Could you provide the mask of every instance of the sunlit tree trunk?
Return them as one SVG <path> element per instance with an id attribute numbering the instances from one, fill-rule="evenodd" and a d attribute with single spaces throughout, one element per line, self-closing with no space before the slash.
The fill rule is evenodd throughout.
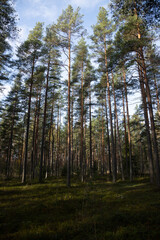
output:
<path id="1" fill-rule="evenodd" d="M 94 176 L 93 175 L 93 171 L 92 167 L 93 169 L 92 156 L 92 111 L 91 106 L 92 102 L 91 93 L 91 82 L 89 85 L 89 117 L 90 125 L 89 123 L 90 135 L 90 177 Z"/>
<path id="2" fill-rule="evenodd" d="M 123 120 L 124 130 L 125 144 L 125 155 L 126 169 L 126 175 L 128 178 L 129 174 L 128 176 L 129 171 L 128 160 L 127 151 L 128 153 L 127 148 L 127 141 L 128 143 L 127 138 L 126 123 L 125 107 L 124 95 L 124 91 L 122 87 L 122 96 L 123 110 Z"/>
<path id="3" fill-rule="evenodd" d="M 29 136 L 30 120 L 31 105 L 32 93 L 33 83 L 33 79 L 35 64 L 35 55 L 33 58 L 32 65 L 32 69 L 30 83 L 29 99 L 28 102 L 28 112 L 27 121 L 26 132 L 25 147 L 25 153 L 23 165 L 22 181 L 22 183 L 26 183 L 27 168 L 28 156 L 28 144 Z"/>
<path id="4" fill-rule="evenodd" d="M 131 136 L 130 129 L 129 114 L 128 100 L 127 91 L 126 76 L 125 71 L 123 66 L 123 79 L 124 83 L 125 95 L 126 104 L 127 116 L 127 122 L 128 134 L 129 150 L 129 164 L 130 180 L 131 182 L 133 178 L 132 161 L 132 156 L 131 141 Z"/>
<path id="5" fill-rule="evenodd" d="M 104 175 L 104 171 L 105 161 L 105 150 L 104 135 L 104 123 L 103 108 L 103 102 L 102 104 L 102 158 L 101 156 L 102 160 L 101 169 L 101 174 Z"/>
<path id="6" fill-rule="evenodd" d="M 71 155 L 71 141 L 70 124 L 70 86 L 71 70 L 71 31 L 69 28 L 69 33 L 68 44 L 69 48 L 68 46 L 68 55 L 69 53 L 68 60 L 68 142 L 67 140 L 68 144 L 68 149 L 67 166 L 67 186 L 70 187 L 70 171 Z"/>
<path id="7" fill-rule="evenodd" d="M 111 168 L 111 158 L 110 143 L 109 131 L 108 120 L 108 114 L 107 107 L 107 103 L 106 94 L 105 97 L 105 106 L 106 118 L 106 122 L 107 134 L 107 138 L 108 152 L 108 161 L 109 171 L 110 177 L 112 173 Z"/>
<path id="8" fill-rule="evenodd" d="M 114 138 L 113 134 L 113 130 L 112 115 L 111 101 L 110 92 L 110 85 L 109 80 L 108 67 L 107 56 L 106 51 L 107 53 L 106 44 L 106 39 L 104 39 L 104 45 L 105 59 L 106 73 L 107 83 L 108 97 L 109 111 L 110 121 L 111 137 L 112 149 L 111 147 L 112 155 L 112 170 L 113 182 L 116 182 L 117 176 L 116 170 L 116 166 L 115 149 Z"/>
<path id="9" fill-rule="evenodd" d="M 122 147 L 120 135 L 119 128 L 118 116 L 117 111 L 116 95 L 115 94 L 114 79 L 113 72 L 112 74 L 112 86 L 114 98 L 114 105 L 115 111 L 116 125 L 117 129 L 118 141 L 118 147 L 119 151 L 120 161 L 121 172 L 122 180 L 124 180 L 124 171 L 123 167 L 122 152 Z"/>
<path id="10" fill-rule="evenodd" d="M 83 128 L 83 114 L 84 116 L 83 110 L 84 106 L 82 105 L 84 105 L 83 98 L 83 63 L 82 61 L 81 72 L 81 146 L 80 150 L 81 148 L 80 156 L 80 160 L 81 176 L 81 180 L 83 183 L 84 179 L 84 166 L 83 159 L 84 155 L 83 148 L 84 143 Z"/>
<path id="11" fill-rule="evenodd" d="M 73 90 L 74 91 L 72 86 L 72 94 L 71 109 L 71 173 L 73 176 L 73 159 L 74 161 L 73 156 L 73 100 L 74 94 Z"/>
<path id="12" fill-rule="evenodd" d="M 46 79 L 47 77 L 45 92 L 45 102 L 44 109 L 43 124 L 42 129 L 43 127 L 42 132 L 42 137 L 41 152 L 40 167 L 39 178 L 39 182 L 42 182 L 43 176 L 43 159 L 45 151 L 44 152 L 45 148 L 44 150 L 45 143 L 44 145 L 45 141 L 45 135 L 46 123 L 46 119 L 47 105 L 48 89 L 49 78 L 50 64 L 50 57 L 48 61 L 47 71 L 47 75 Z"/>

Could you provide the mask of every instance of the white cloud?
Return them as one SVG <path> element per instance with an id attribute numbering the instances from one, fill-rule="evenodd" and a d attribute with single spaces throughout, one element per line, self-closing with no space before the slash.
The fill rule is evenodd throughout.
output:
<path id="1" fill-rule="evenodd" d="M 67 4 L 71 4 L 72 6 L 72 4 L 83 8 L 92 8 L 96 6 L 98 4 L 104 1 L 102 0 L 66 0 L 64 1 L 69 3 Z"/>
<path id="2" fill-rule="evenodd" d="M 7 95 L 11 89 L 11 85 L 9 84 L 5 84 L 5 86 L 1 87 L 0 88 L 0 100 L 4 99 Z"/>
<path id="3" fill-rule="evenodd" d="M 46 23 L 46 21 L 51 22 L 55 21 L 58 15 L 57 16 L 58 11 L 57 7 L 54 3 L 53 5 L 53 1 L 34 0 L 33 0 L 29 0 L 29 7 L 27 9 L 24 13 L 25 17 L 38 18 L 40 18 L 40 21 L 44 20 Z"/>
<path id="4" fill-rule="evenodd" d="M 23 26 L 19 26 L 20 31 L 19 34 L 19 41 L 22 42 L 26 40 L 28 36 L 29 32 L 31 29 L 31 28 L 26 25 L 21 25 Z"/>

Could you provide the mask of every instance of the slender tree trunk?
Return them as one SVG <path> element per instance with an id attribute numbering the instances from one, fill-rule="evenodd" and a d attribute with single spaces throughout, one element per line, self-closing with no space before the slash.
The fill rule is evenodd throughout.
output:
<path id="1" fill-rule="evenodd" d="M 83 156 L 84 152 L 83 154 L 83 64 L 82 62 L 82 67 L 81 72 L 82 70 L 81 77 L 81 146 L 80 159 L 81 175 L 81 182 L 85 181 L 84 180 L 84 169 Z"/>
<path id="2" fill-rule="evenodd" d="M 104 38 L 104 43 L 105 59 L 106 73 L 107 81 L 108 97 L 109 110 L 110 120 L 111 137 L 112 149 L 111 147 L 112 151 L 112 168 L 113 182 L 116 182 L 117 177 L 116 170 L 116 165 L 115 150 L 114 138 L 113 134 L 113 130 L 112 115 L 111 101 L 110 92 L 110 85 L 109 80 L 108 67 L 107 56 L 106 51 L 107 53 L 106 45 L 106 41 Z"/>
<path id="3" fill-rule="evenodd" d="M 31 180 L 34 179 L 34 175 L 35 171 L 34 167 L 35 165 L 34 160 L 35 162 L 35 137 L 36 125 L 37 111 L 37 99 L 36 101 L 36 105 L 35 110 L 34 121 L 33 132 L 32 141 L 32 145 L 31 160 Z"/>
<path id="4" fill-rule="evenodd" d="M 68 41 L 69 49 L 68 47 L 69 56 L 68 61 L 69 59 L 68 64 L 68 150 L 67 167 L 67 186 L 70 187 L 70 170 L 71 154 L 71 141 L 70 124 L 70 85 L 71 69 L 71 30 L 69 30 L 69 36 Z"/>
<path id="5" fill-rule="evenodd" d="M 121 172 L 122 180 L 124 180 L 124 171 L 123 167 L 122 152 L 122 147 L 120 135 L 119 128 L 118 118 L 117 109 L 116 97 L 115 93 L 114 82 L 113 72 L 112 75 L 112 86 L 114 98 L 115 113 L 116 121 L 117 132 L 118 138 L 118 144 L 119 152 L 120 160 Z"/>
<path id="6" fill-rule="evenodd" d="M 128 134 L 129 150 L 129 161 L 130 177 L 130 181 L 134 180 L 133 179 L 132 160 L 132 156 L 131 141 L 131 136 L 130 129 L 129 114 L 128 100 L 127 91 L 126 76 L 125 71 L 123 66 L 123 77 L 125 92 L 126 107 L 127 113 L 127 122 Z"/>
<path id="7" fill-rule="evenodd" d="M 105 151 L 104 136 L 104 123 L 103 108 L 103 102 L 102 104 L 102 163 L 101 170 L 101 174 L 104 175 L 104 171 L 105 159 Z"/>
<path id="8" fill-rule="evenodd" d="M 126 168 L 126 176 L 128 177 L 129 176 L 128 173 L 129 171 L 128 160 L 127 151 L 128 153 L 127 148 L 127 141 L 128 143 L 127 138 L 126 123 L 125 107 L 124 97 L 124 93 L 122 88 L 122 95 L 123 109 L 123 121 L 124 125 L 125 139 L 125 154 Z"/>
<path id="9" fill-rule="evenodd" d="M 74 98 L 73 90 L 73 86 L 72 89 L 72 94 L 71 109 L 71 173 L 73 176 L 73 96 Z"/>
<path id="10" fill-rule="evenodd" d="M 41 101 L 41 87 L 39 90 L 39 97 L 38 101 L 37 116 L 36 123 L 35 138 L 35 144 L 34 142 L 35 148 L 35 152 L 34 156 L 35 155 L 34 164 L 34 168 L 36 171 L 36 168 L 38 165 L 39 156 L 38 158 L 39 148 L 38 144 L 39 136 L 39 119 L 40 115 Z M 37 177 L 37 173 L 35 170 L 35 174 Z"/>
<path id="11" fill-rule="evenodd" d="M 110 177 L 112 173 L 111 168 L 111 158 L 110 143 L 109 133 L 108 120 L 108 114 L 107 107 L 107 103 L 106 94 L 105 96 L 105 105 L 106 119 L 106 123 L 107 133 L 107 137 L 108 151 L 108 157 L 109 163 L 108 161 L 109 167 L 109 171 Z"/>
<path id="12" fill-rule="evenodd" d="M 57 122 L 57 152 L 56 165 L 56 177 L 58 177 L 58 173 L 59 159 L 59 106 L 58 104 L 58 109 Z"/>
<path id="13" fill-rule="evenodd" d="M 7 164 L 7 173 L 6 171 L 7 180 L 10 176 L 10 172 L 11 158 L 12 154 L 13 140 L 13 136 L 14 124 L 15 120 L 14 122 L 15 118 L 15 112 L 13 112 L 12 117 L 11 131 L 10 136 L 9 143 L 8 152 L 7 156 L 8 154 L 7 161 L 8 159 Z"/>
<path id="14" fill-rule="evenodd" d="M 51 176 L 53 176 L 54 168 L 54 134 L 53 119 L 53 115 L 54 103 L 52 103 L 51 118 L 51 134 L 52 138 L 51 145 Z"/>
<path id="15" fill-rule="evenodd" d="M 83 139 L 84 147 L 83 153 L 84 157 L 83 155 L 83 159 L 84 165 L 83 163 L 84 168 L 83 166 L 84 171 L 83 169 L 84 179 L 86 175 L 87 166 L 86 151 L 86 114 L 84 117 L 84 135 Z"/>
<path id="16" fill-rule="evenodd" d="M 25 147 L 25 153 L 23 167 L 22 179 L 22 183 L 26 183 L 27 168 L 28 156 L 28 144 L 29 136 L 30 120 L 31 104 L 32 96 L 33 80 L 34 71 L 35 65 L 35 56 L 34 56 L 32 64 L 32 71 L 31 75 L 30 88 L 29 96 L 28 105 L 28 112 L 27 121 L 26 132 Z"/>
<path id="17" fill-rule="evenodd" d="M 39 178 L 39 182 L 42 182 L 43 176 L 43 170 L 42 168 L 43 164 L 44 150 L 45 136 L 46 120 L 47 105 L 48 89 L 49 78 L 50 64 L 50 57 L 48 61 L 47 74 L 46 88 L 45 91 L 46 89 L 45 96 L 45 100 L 44 111 L 43 122 L 42 137 L 41 152 L 40 167 Z"/>
<path id="18" fill-rule="evenodd" d="M 90 122 L 89 126 L 90 130 L 90 177 L 94 176 L 93 175 L 93 170 L 92 167 L 93 169 L 92 156 L 92 112 L 91 105 L 92 101 L 91 94 L 91 83 L 90 81 L 89 88 L 89 116 Z"/>
<path id="19" fill-rule="evenodd" d="M 47 177 L 50 176 L 51 172 L 51 141 L 52 127 L 52 121 L 53 115 L 52 117 L 53 113 L 51 109 L 50 127 L 49 134 L 49 142 L 48 157 L 48 169 L 47 167 L 46 173 Z"/>
<path id="20" fill-rule="evenodd" d="M 113 128 L 114 134 L 114 152 L 115 156 L 114 156 L 116 160 L 116 167 L 115 165 L 116 170 L 116 174 L 117 176 L 118 168 L 117 167 L 119 163 L 118 164 L 119 159 L 117 157 L 117 134 L 116 130 L 117 132 L 116 127 L 116 119 L 115 110 L 115 106 L 114 109 L 114 114 L 113 112 L 114 120 L 114 124 Z M 113 93 L 113 88 L 112 91 Z"/>

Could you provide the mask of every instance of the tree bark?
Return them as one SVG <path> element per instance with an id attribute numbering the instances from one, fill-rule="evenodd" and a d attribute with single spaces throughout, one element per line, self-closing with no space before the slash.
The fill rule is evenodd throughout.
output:
<path id="1" fill-rule="evenodd" d="M 39 178 L 39 182 L 42 182 L 43 176 L 43 171 L 42 166 L 43 166 L 44 150 L 45 150 L 44 147 L 45 137 L 46 121 L 47 104 L 48 90 L 49 77 L 50 65 L 50 57 L 48 61 L 47 74 L 47 78 L 45 92 L 45 102 L 44 109 L 43 124 L 42 137 L 41 152 L 40 167 Z"/>
<path id="2" fill-rule="evenodd" d="M 106 119 L 106 123 L 107 133 L 107 137 L 108 151 L 108 161 L 109 171 L 110 177 L 112 173 L 111 168 L 111 158 L 110 143 L 109 133 L 108 118 L 107 103 L 106 94 L 105 97 L 105 105 Z"/>
<path id="3" fill-rule="evenodd" d="M 71 109 L 71 173 L 73 176 L 73 96 L 74 98 L 73 90 L 73 86 L 72 89 L 72 94 Z"/>
<path id="4" fill-rule="evenodd" d="M 113 181 L 115 184 L 117 177 L 116 166 L 115 149 L 114 139 L 113 132 L 112 114 L 111 102 L 110 93 L 110 85 L 109 80 L 108 67 L 107 56 L 106 51 L 107 53 L 106 45 L 106 41 L 104 38 L 104 46 L 105 58 L 106 74 L 107 82 L 108 98 L 109 109 L 110 121 L 111 137 L 112 149 L 111 147 L 112 155 L 112 169 Z"/>
<path id="5" fill-rule="evenodd" d="M 83 136 L 84 138 L 83 133 L 83 63 L 82 61 L 81 76 L 81 145 L 80 160 L 81 176 L 81 182 L 85 181 L 84 180 L 84 169 L 83 156 L 84 152 L 83 154 L 83 140 L 84 142 Z"/>
<path id="6" fill-rule="evenodd" d="M 71 30 L 69 30 L 68 46 L 69 44 L 68 50 L 69 54 L 68 59 L 69 60 L 68 63 L 68 142 L 67 140 L 68 146 L 68 150 L 67 167 L 67 186 L 70 187 L 70 170 L 71 154 L 71 141 L 70 124 L 70 85 L 71 69 Z"/>
<path id="7" fill-rule="evenodd" d="M 90 177 L 94 176 L 93 175 L 93 171 L 92 166 L 93 168 L 92 164 L 93 166 L 92 161 L 92 114 L 91 110 L 92 112 L 91 107 L 92 100 L 91 95 L 91 81 L 89 84 L 89 118 L 90 122 L 89 126 L 90 132 Z"/>
<path id="8" fill-rule="evenodd" d="M 26 183 L 27 168 L 28 156 L 28 144 L 29 136 L 30 120 L 31 104 L 32 96 L 33 80 L 34 71 L 35 65 L 35 56 L 33 57 L 32 68 L 31 76 L 30 87 L 29 97 L 28 104 L 28 114 L 27 121 L 26 132 L 25 147 L 25 155 L 23 165 L 22 181 L 22 183 Z"/>
<path id="9" fill-rule="evenodd" d="M 130 177 L 130 181 L 134 180 L 133 179 L 132 160 L 132 156 L 131 141 L 131 136 L 130 129 L 129 114 L 128 100 L 127 91 L 126 76 L 125 71 L 123 66 L 123 79 L 124 83 L 125 95 L 126 104 L 127 116 L 127 122 L 128 134 L 129 150 L 129 161 Z"/>
<path id="10" fill-rule="evenodd" d="M 8 152 L 7 156 L 8 154 L 7 160 L 7 164 L 6 168 L 7 170 L 6 172 L 7 180 L 10 176 L 10 172 L 11 158 L 12 154 L 13 140 L 13 136 L 14 124 L 15 120 L 14 122 L 15 118 L 15 111 L 14 113 L 13 111 L 12 116 L 11 130 L 9 142 Z M 16 106 L 15 107 L 16 109 Z"/>
<path id="11" fill-rule="evenodd" d="M 31 180 L 34 179 L 35 175 L 34 172 L 35 174 L 35 170 L 34 168 L 35 164 L 34 160 L 35 162 L 35 137 L 36 125 L 37 111 L 37 104 L 38 100 L 36 98 L 36 105 L 35 110 L 34 121 L 33 126 L 34 124 L 33 129 L 32 144 L 31 159 L 31 175 L 30 173 Z"/>
<path id="12" fill-rule="evenodd" d="M 120 160 L 121 172 L 122 180 L 124 180 L 124 171 L 123 167 L 122 152 L 122 147 L 120 135 L 119 130 L 118 116 L 117 111 L 116 95 L 115 94 L 114 79 L 113 72 L 112 75 L 112 86 L 114 98 L 115 115 L 116 119 L 117 134 L 118 136 L 118 144 L 119 152 Z"/>
<path id="13" fill-rule="evenodd" d="M 122 95 L 123 109 L 123 119 L 124 123 L 123 126 L 124 124 L 125 139 L 125 154 L 126 168 L 126 176 L 128 177 L 129 176 L 128 174 L 129 170 L 128 161 L 127 151 L 128 153 L 127 148 L 127 136 L 126 125 L 126 121 L 125 108 L 124 95 L 123 88 L 122 91 Z"/>
<path id="14" fill-rule="evenodd" d="M 104 136 L 104 123 L 103 108 L 103 101 L 102 103 L 102 159 L 101 170 L 101 174 L 104 175 L 104 171 L 105 159 L 105 151 Z"/>

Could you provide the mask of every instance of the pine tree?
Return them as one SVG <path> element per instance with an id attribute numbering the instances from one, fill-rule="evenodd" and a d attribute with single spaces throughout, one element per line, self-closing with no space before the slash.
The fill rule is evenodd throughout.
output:
<path id="1" fill-rule="evenodd" d="M 0 4 L 0 82 L 8 79 L 8 67 L 11 66 L 11 54 L 12 50 L 11 46 L 8 41 L 15 38 L 17 33 L 16 22 L 16 14 L 13 5 L 12 1 L 8 0 L 2 0 Z"/>
<path id="2" fill-rule="evenodd" d="M 70 173 L 71 153 L 71 134 L 70 127 L 71 129 L 70 112 L 70 92 L 71 72 L 71 57 L 72 43 L 72 39 L 74 36 L 75 35 L 80 35 L 82 32 L 82 14 L 81 16 L 79 12 L 80 10 L 78 7 L 74 12 L 74 10 L 71 5 L 69 5 L 66 10 L 63 11 L 61 16 L 59 17 L 57 22 L 57 26 L 61 34 L 62 40 L 62 48 L 68 50 L 67 56 L 68 62 L 68 148 L 67 167 L 67 186 L 70 186 Z"/>
<path id="3" fill-rule="evenodd" d="M 117 181 L 116 180 L 117 174 L 116 164 L 115 147 L 113 131 L 112 114 L 110 87 L 109 74 L 108 64 L 107 51 L 107 43 L 109 46 L 111 39 L 111 35 L 114 29 L 114 27 L 112 23 L 108 18 L 108 13 L 105 8 L 101 7 L 97 18 L 97 23 L 93 28 L 94 35 L 91 37 L 95 45 L 94 46 L 94 47 L 99 55 L 99 57 L 103 59 L 106 69 L 105 68 L 107 85 L 108 99 L 109 108 L 110 124 L 111 133 L 112 153 L 112 158 L 113 182 Z"/>

